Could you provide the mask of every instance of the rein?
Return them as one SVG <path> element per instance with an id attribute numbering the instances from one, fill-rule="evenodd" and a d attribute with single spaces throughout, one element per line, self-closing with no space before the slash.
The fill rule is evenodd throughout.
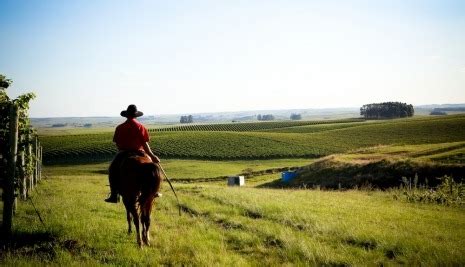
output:
<path id="1" fill-rule="evenodd" d="M 163 174 L 167 180 L 176 198 L 179 210 L 179 216 L 181 216 L 181 207 L 178 197 L 170 180 L 166 174 L 166 173 L 160 163 L 156 163 L 160 168 Z"/>

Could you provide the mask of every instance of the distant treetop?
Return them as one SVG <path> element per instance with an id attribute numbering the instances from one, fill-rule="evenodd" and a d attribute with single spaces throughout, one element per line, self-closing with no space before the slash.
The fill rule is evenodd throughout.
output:
<path id="1" fill-rule="evenodd" d="M 270 114 L 266 114 L 262 115 L 263 114 L 258 114 L 257 116 L 257 120 L 260 121 L 271 121 L 275 119 L 274 115 Z"/>
<path id="2" fill-rule="evenodd" d="M 290 115 L 290 119 L 293 120 L 301 120 L 302 118 L 301 114 L 293 113 Z"/>
<path id="3" fill-rule="evenodd" d="M 399 118 L 410 117 L 414 115 L 414 110 L 413 105 L 399 102 L 384 102 L 382 103 L 375 103 L 363 105 L 360 109 L 360 115 L 367 119 L 382 119 Z"/>

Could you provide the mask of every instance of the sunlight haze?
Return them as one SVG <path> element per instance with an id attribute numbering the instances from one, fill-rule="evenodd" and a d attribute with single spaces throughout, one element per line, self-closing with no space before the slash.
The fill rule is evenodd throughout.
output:
<path id="1" fill-rule="evenodd" d="M 133 102 L 148 115 L 249 110 L 306 108 L 357 107 L 367 103 L 387 101 L 399 101 L 414 104 L 465 103 L 465 1 L 8 1 L 0 0 L 0 72 L 14 81 L 8 92 L 12 96 L 31 91 L 37 94 L 30 111 L 31 117 L 78 116 L 115 116 Z"/>

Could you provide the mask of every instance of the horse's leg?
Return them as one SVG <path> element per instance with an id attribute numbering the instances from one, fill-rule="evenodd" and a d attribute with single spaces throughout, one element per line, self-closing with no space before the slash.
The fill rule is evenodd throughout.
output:
<path id="1" fill-rule="evenodd" d="M 131 214 L 129 210 L 127 208 L 126 211 L 127 215 L 128 229 L 128 234 L 131 234 L 132 232 L 132 227 L 131 223 L 132 223 L 131 221 L 132 217 L 131 219 Z"/>
<path id="2" fill-rule="evenodd" d="M 145 237 L 144 242 L 147 244 L 145 245 L 150 245 L 150 231 L 151 217 L 151 213 L 153 205 L 153 197 L 151 197 L 145 204 L 143 210 L 143 222 L 145 226 Z"/>
<path id="3" fill-rule="evenodd" d="M 128 201 L 128 198 L 123 196 L 123 203 L 125 207 L 126 211 L 128 227 L 128 234 L 132 233 L 131 216 L 131 212 L 132 206 L 130 201 Z"/>
<path id="4" fill-rule="evenodd" d="M 145 245 L 149 245 L 148 243 L 146 221 L 146 216 L 144 211 L 143 210 L 141 216 L 142 232 L 142 240 Z"/>
<path id="5" fill-rule="evenodd" d="M 136 207 L 134 205 L 131 210 L 131 214 L 133 218 L 134 225 L 135 225 L 136 232 L 136 236 L 137 244 L 140 246 L 138 247 L 142 247 L 141 233 L 140 230 L 140 217 Z"/>
<path id="6" fill-rule="evenodd" d="M 150 225 L 150 218 L 147 214 L 146 206 L 145 208 L 144 206 L 142 213 L 142 217 L 143 231 L 142 235 L 143 239 L 143 241 L 146 245 L 150 245 L 149 229 Z"/>
<path id="7" fill-rule="evenodd" d="M 142 240 L 144 243 L 144 244 L 148 245 L 147 235 L 146 218 L 146 213 L 145 209 L 146 204 L 143 198 L 141 198 L 140 207 L 141 220 L 142 230 Z"/>
<path id="8" fill-rule="evenodd" d="M 150 230 L 149 232 L 151 220 L 150 216 L 150 212 L 146 217 L 145 226 L 146 224 L 146 244 L 149 245 L 150 245 Z"/>

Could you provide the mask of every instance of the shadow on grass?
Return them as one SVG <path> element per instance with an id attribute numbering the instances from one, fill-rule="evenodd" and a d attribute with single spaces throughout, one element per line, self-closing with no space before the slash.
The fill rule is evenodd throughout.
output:
<path id="1" fill-rule="evenodd" d="M 46 261 L 54 259 L 56 257 L 56 253 L 55 248 L 57 244 L 58 240 L 57 236 L 55 234 L 48 232 L 14 232 L 11 238 L 7 240 L 1 240 L 0 243 L 1 248 L 0 253 L 0 258 L 3 257 L 3 254 L 9 253 L 26 257 L 33 257 L 42 259 Z"/>
<path id="2" fill-rule="evenodd" d="M 100 170 L 95 170 L 90 172 L 96 174 L 108 175 L 109 173 L 110 172 L 106 169 L 102 169 Z"/>
<path id="3" fill-rule="evenodd" d="M 97 258 L 99 254 L 97 250 L 88 246 L 82 241 L 71 239 L 61 240 L 57 234 L 46 231 L 42 232 L 24 232 L 18 231 L 13 233 L 12 237 L 8 240 L 0 240 L 0 263 L 2 258 L 9 257 L 38 260 L 41 262 L 51 262 L 55 260 L 59 251 L 65 251 L 78 258 L 81 254 L 92 255 Z"/>
<path id="4" fill-rule="evenodd" d="M 281 178 L 265 183 L 261 184 L 255 187 L 257 188 L 274 189 L 279 189 L 289 187 L 289 184 L 283 182 Z"/>
<path id="5" fill-rule="evenodd" d="M 375 188 L 384 189 L 398 187 L 402 182 L 402 177 L 411 177 L 418 176 L 418 184 L 426 185 L 430 187 L 435 187 L 441 183 L 440 177 L 445 175 L 452 176 L 456 182 L 464 182 L 465 165 L 461 164 L 457 165 L 451 164 L 421 163 L 408 160 L 404 161 L 393 161 L 383 160 L 366 164 L 354 164 L 325 159 L 303 167 L 297 171 L 298 174 L 296 178 L 289 182 L 284 182 L 279 179 L 257 186 L 263 188 L 273 188 L 277 189 L 286 188 L 313 188 L 317 187 L 323 189 Z"/>

